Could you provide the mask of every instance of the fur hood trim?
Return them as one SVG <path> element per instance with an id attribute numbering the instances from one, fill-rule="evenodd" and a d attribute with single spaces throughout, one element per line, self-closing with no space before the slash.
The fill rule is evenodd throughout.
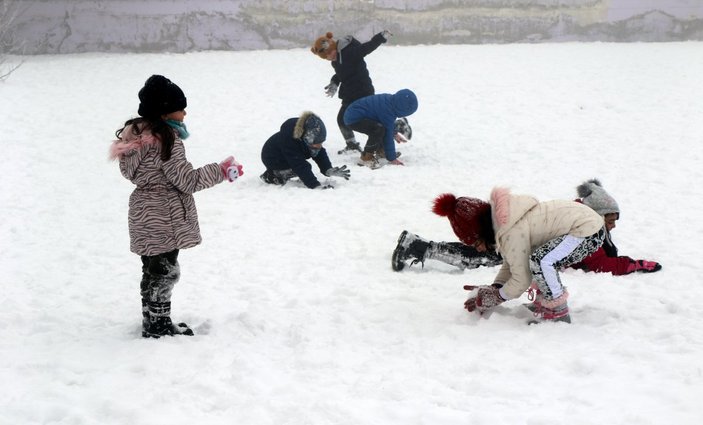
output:
<path id="1" fill-rule="evenodd" d="M 493 213 L 496 224 L 500 227 L 504 226 L 508 221 L 510 210 L 510 190 L 507 188 L 497 187 L 492 190 L 490 197 L 491 203 L 493 206 Z"/>
<path id="2" fill-rule="evenodd" d="M 301 115 L 296 122 L 293 132 L 293 139 L 302 139 L 305 130 L 304 126 L 306 121 L 310 116 L 314 115 L 314 113 L 310 111 L 304 111 Z"/>
<path id="3" fill-rule="evenodd" d="M 140 149 L 144 146 L 151 145 L 158 143 L 159 139 L 152 134 L 149 130 L 145 130 L 138 134 L 134 134 L 131 124 L 130 126 L 125 127 L 121 134 L 122 138 L 114 141 L 112 143 L 109 150 L 109 160 L 118 160 L 124 158 L 129 153 Z"/>

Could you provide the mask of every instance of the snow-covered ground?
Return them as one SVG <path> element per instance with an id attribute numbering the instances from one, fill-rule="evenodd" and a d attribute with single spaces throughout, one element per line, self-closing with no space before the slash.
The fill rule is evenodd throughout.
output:
<path id="1" fill-rule="evenodd" d="M 411 118 L 414 140 L 400 148 L 406 167 L 388 166 L 374 171 L 354 165 L 356 157 L 336 155 L 343 142 L 334 122 L 340 100 L 326 98 L 322 91 L 332 74 L 332 66 L 306 51 L 205 52 L 180 55 L 102 54 L 30 57 L 0 88 L 0 334 L 0 424 L 24 424 L 273 424 L 486 424 L 699 424 L 703 416 L 703 283 L 701 278 L 702 204 L 703 42 L 663 44 L 593 44 L 382 47 L 366 58 L 378 93 L 409 87 L 417 93 L 421 107 Z M 435 240 L 456 240 L 446 219 L 430 213 L 431 200 L 442 192 L 486 198 L 496 184 L 545 199 L 574 199 L 576 185 L 595 176 L 618 201 L 623 214 L 613 235 L 621 254 L 662 262 L 662 272 L 619 277 L 568 270 L 562 276 L 571 293 L 572 324 L 525 325 L 524 298 L 506 303 L 486 320 L 463 311 L 464 283 L 490 283 L 497 269 L 459 270 L 431 261 L 396 274 L 390 268 L 390 255 L 403 228 Z M 181 252 L 182 277 L 173 294 L 173 318 L 193 325 L 197 336 L 147 340 L 140 338 L 139 257 L 129 252 L 127 204 L 132 187 L 106 155 L 115 130 L 137 111 L 137 92 L 149 75 L 162 73 L 180 85 L 188 97 L 188 157 L 196 167 L 234 154 L 246 167 L 243 178 L 196 194 L 204 244 Z M 352 167 L 352 180 L 335 182 L 335 190 L 308 190 L 296 182 L 279 189 L 261 183 L 260 147 L 284 120 L 308 109 L 319 113 L 328 125 L 327 147 L 334 164 Z"/>

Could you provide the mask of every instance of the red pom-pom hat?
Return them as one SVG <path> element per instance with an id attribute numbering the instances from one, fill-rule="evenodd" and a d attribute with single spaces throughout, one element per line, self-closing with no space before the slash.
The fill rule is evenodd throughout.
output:
<path id="1" fill-rule="evenodd" d="M 468 245 L 473 245 L 477 240 L 481 238 L 481 223 L 480 218 L 483 214 L 490 213 L 490 205 L 486 202 L 477 198 L 463 197 L 456 198 L 453 194 L 447 193 L 438 196 L 434 201 L 432 211 L 439 216 L 446 216 L 449 220 L 452 228 L 459 240 Z"/>

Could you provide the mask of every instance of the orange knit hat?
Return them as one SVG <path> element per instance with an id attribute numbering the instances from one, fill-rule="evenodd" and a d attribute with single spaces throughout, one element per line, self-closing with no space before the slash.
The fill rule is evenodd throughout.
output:
<path id="1" fill-rule="evenodd" d="M 337 42 L 333 38 L 333 33 L 328 31 L 325 35 L 317 38 L 310 50 L 315 54 L 324 59 L 327 59 L 328 54 L 334 49 L 335 51 L 337 47 Z"/>

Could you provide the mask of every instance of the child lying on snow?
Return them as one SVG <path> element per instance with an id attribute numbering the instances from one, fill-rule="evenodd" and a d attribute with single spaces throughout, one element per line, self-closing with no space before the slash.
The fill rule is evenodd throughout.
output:
<path id="1" fill-rule="evenodd" d="M 618 256 L 618 249 L 612 242 L 610 233 L 616 226 L 615 222 L 619 219 L 620 213 L 618 204 L 603 188 L 599 180 L 591 179 L 578 186 L 577 193 L 579 197 L 576 201 L 587 205 L 605 218 L 606 233 L 603 245 L 595 252 L 579 263 L 573 265 L 570 267 L 596 272 L 609 272 L 615 275 L 624 275 L 636 272 L 642 272 L 646 273 L 659 271 L 662 267 L 659 263 L 642 259 L 636 260 L 628 256 Z"/>

